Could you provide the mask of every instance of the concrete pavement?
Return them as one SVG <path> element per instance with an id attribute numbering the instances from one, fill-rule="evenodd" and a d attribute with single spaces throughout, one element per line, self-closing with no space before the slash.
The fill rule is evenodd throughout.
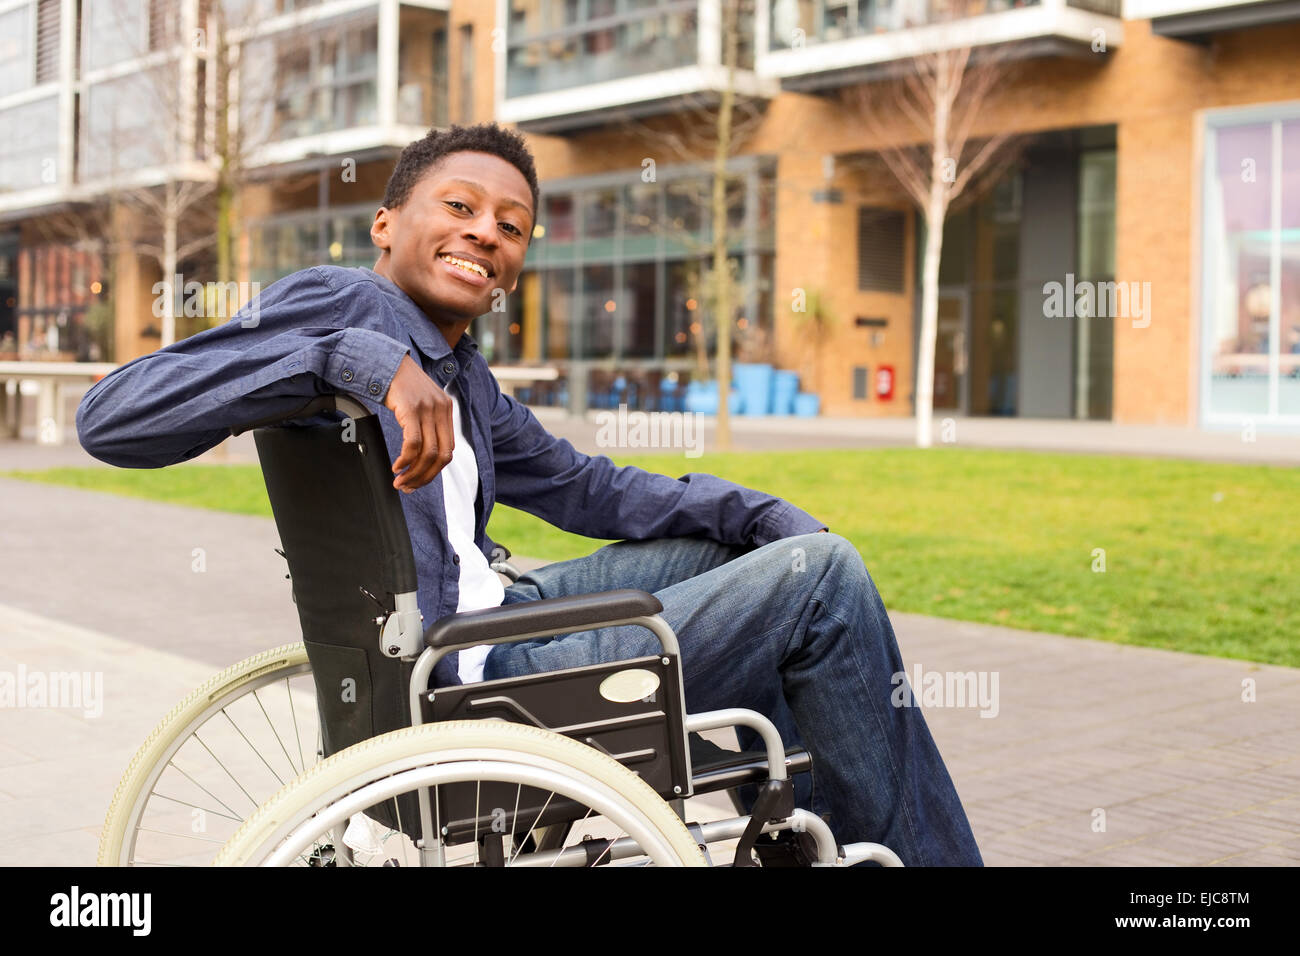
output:
<path id="1" fill-rule="evenodd" d="M 989 865 L 1295 865 L 1300 853 L 1300 670 L 1197 656 L 894 613 L 892 617 L 910 679 L 966 807 Z M 0 673 L 72 671 L 102 674 L 101 714 L 92 707 L 0 707 L 0 828 L 9 837 L 0 848 L 0 864 L 92 864 L 102 821 L 118 777 L 155 722 L 190 689 L 233 661 L 298 637 L 273 522 L 0 478 Z M 936 673 L 945 692 L 928 696 Z"/>

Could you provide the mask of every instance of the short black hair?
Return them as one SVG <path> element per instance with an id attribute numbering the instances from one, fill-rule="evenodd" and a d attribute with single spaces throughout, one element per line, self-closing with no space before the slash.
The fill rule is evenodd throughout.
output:
<path id="1" fill-rule="evenodd" d="M 495 154 L 515 166 L 525 178 L 531 191 L 533 203 L 533 218 L 536 223 L 539 200 L 539 187 L 533 158 L 521 134 L 492 122 L 469 126 L 453 125 L 444 130 L 431 129 L 425 137 L 411 143 L 404 148 L 388 181 L 382 203 L 385 208 L 398 208 L 406 202 L 418 181 L 452 152 L 473 151 Z"/>

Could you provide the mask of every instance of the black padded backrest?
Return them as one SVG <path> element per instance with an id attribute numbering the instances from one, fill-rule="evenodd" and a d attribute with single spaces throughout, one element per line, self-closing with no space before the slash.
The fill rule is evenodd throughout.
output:
<path id="1" fill-rule="evenodd" d="M 392 487 L 391 461 L 377 416 L 370 415 L 332 424 L 297 427 L 257 428 L 254 437 L 274 516 L 288 563 L 304 639 L 313 669 L 323 723 L 325 756 L 379 734 L 410 725 L 408 689 L 412 666 L 380 654 L 377 616 L 395 609 L 394 595 L 417 590 L 416 568 L 399 492 Z M 362 587 L 381 602 L 383 609 L 361 591 Z"/>

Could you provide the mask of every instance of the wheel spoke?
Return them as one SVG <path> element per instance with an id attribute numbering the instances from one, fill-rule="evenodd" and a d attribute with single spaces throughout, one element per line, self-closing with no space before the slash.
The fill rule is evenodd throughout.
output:
<path id="1" fill-rule="evenodd" d="M 257 691 L 255 689 L 253 695 L 270 729 L 286 758 L 291 770 L 294 775 L 300 774 L 306 767 L 301 768 L 294 765 L 285 745 L 269 716 L 265 708 Z"/>
<path id="2" fill-rule="evenodd" d="M 247 737 L 229 715 L 224 707 L 221 712 L 226 719 L 235 729 L 253 751 L 272 774 L 279 782 L 282 787 L 286 782 L 270 764 L 258 749 Z"/>

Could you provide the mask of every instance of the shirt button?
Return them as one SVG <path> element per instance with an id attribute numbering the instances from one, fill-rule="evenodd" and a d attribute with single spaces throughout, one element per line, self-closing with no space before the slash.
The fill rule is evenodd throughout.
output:
<path id="1" fill-rule="evenodd" d="M 371 382 L 368 388 L 369 394 L 377 396 L 380 394 L 381 388 L 380 384 L 376 382 Z"/>
<path id="2" fill-rule="evenodd" d="M 346 368 L 341 372 L 341 377 L 344 382 L 350 382 L 354 379 L 354 374 L 352 370 Z"/>
<path id="3" fill-rule="evenodd" d="M 457 370 L 457 366 L 452 362 L 445 362 L 442 367 L 442 371 L 449 375 L 454 374 Z"/>
<path id="4" fill-rule="evenodd" d="M 460 564 L 460 556 L 457 554 L 453 556 L 453 563 L 458 564 Z"/>

